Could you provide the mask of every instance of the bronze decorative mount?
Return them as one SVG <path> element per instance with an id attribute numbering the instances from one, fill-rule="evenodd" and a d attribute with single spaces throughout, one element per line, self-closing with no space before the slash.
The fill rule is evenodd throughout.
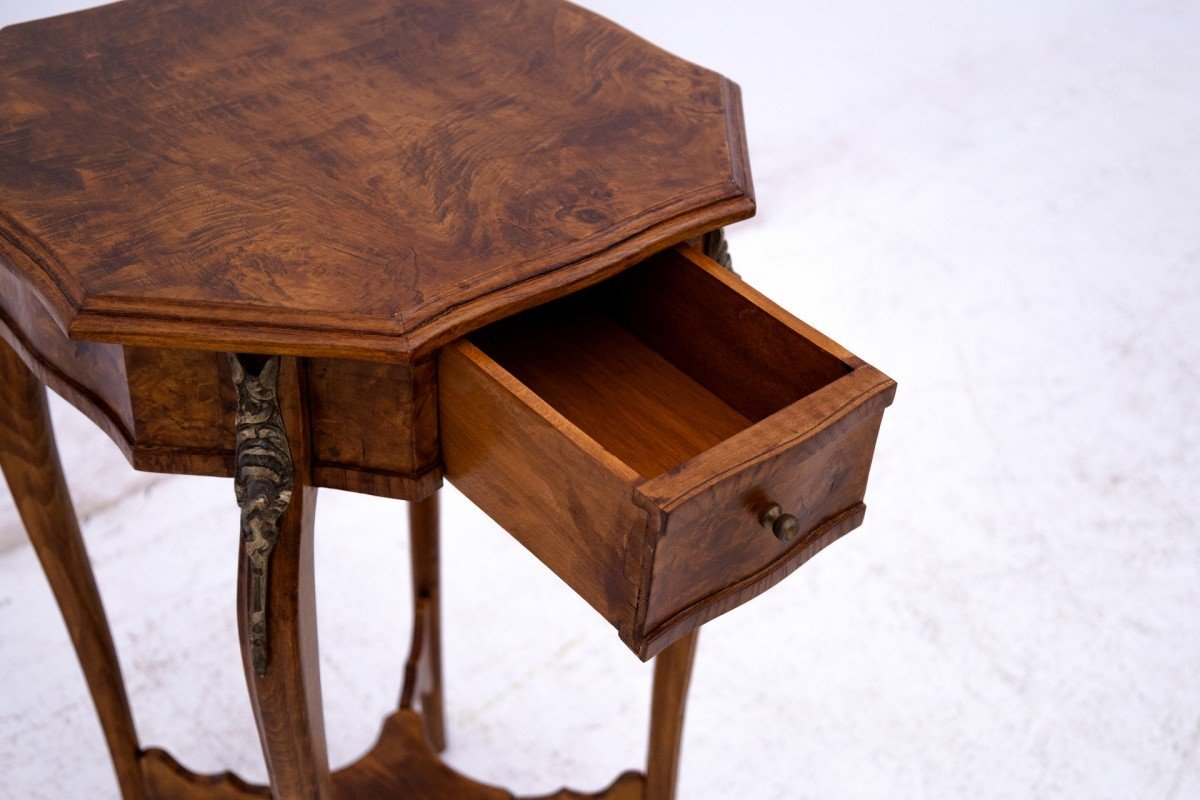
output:
<path id="1" fill-rule="evenodd" d="M 255 374 L 255 357 L 230 354 L 229 361 L 238 398 L 236 418 L 235 489 L 238 504 L 241 509 L 241 536 L 251 570 L 247 627 L 254 671 L 260 678 L 266 675 L 268 658 L 267 591 L 270 557 L 279 535 L 278 521 L 290 502 L 294 485 L 294 466 L 276 392 L 281 359 L 277 356 L 260 360 Z"/>

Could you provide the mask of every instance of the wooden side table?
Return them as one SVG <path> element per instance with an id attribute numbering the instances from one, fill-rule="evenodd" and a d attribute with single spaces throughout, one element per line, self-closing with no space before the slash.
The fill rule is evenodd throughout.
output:
<path id="1" fill-rule="evenodd" d="M 128 0 L 0 31 L 0 464 L 67 623 L 106 735 L 124 800 L 427 798 L 498 800 L 512 795 L 457 775 L 436 757 L 445 745 L 440 646 L 437 491 L 444 475 L 610 621 L 635 655 L 656 660 L 648 766 L 592 798 L 666 800 L 674 796 L 684 705 L 699 626 L 763 592 L 859 523 L 878 426 L 895 390 L 894 382 L 760 295 L 730 272 L 720 228 L 754 213 L 737 86 L 561 0 L 294 2 L 290 0 Z M 139 470 L 232 477 L 241 513 L 237 613 L 246 679 L 272 785 L 255 788 L 230 775 L 198 776 L 138 740 L 107 624 L 60 468 L 44 400 L 47 385 L 97 422 Z M 402 697 L 373 751 L 352 766 L 330 773 L 322 720 L 313 583 L 313 511 L 319 486 L 409 500 L 416 619 Z"/>

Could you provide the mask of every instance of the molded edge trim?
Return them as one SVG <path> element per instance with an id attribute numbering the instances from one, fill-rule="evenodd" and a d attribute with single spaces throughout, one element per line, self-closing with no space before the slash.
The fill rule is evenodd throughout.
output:
<path id="1" fill-rule="evenodd" d="M 418 361 L 449 342 L 491 322 L 576 291 L 610 277 L 668 247 L 711 230 L 752 216 L 756 208 L 752 198 L 739 186 L 737 195 L 663 219 L 597 252 L 477 296 L 462 300 L 406 330 L 366 318 L 348 318 L 336 324 L 329 320 L 314 323 L 313 313 L 278 309 L 269 314 L 276 322 L 263 322 L 263 309 L 172 301 L 152 304 L 143 299 L 116 297 L 85 297 L 69 315 L 65 331 L 71 339 L 132 345 L 408 363 Z M 61 325 L 64 315 L 55 313 Z"/>
<path id="2" fill-rule="evenodd" d="M 43 385 L 54 391 L 83 413 L 112 439 L 126 458 L 132 463 L 134 456 L 133 436 L 119 412 L 92 390 L 65 374 L 50 360 L 37 350 L 4 311 L 0 309 L 0 339 L 7 343 Z"/>

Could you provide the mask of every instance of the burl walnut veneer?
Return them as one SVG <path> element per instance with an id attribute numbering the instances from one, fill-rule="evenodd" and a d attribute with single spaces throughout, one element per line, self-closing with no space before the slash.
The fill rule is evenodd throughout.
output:
<path id="1" fill-rule="evenodd" d="M 511 799 L 444 766 L 437 492 L 444 475 L 603 615 L 640 659 L 657 656 L 648 763 L 594 796 L 564 790 L 548 799 L 667 800 L 674 797 L 686 695 L 699 626 L 767 589 L 859 523 L 877 431 L 896 384 L 747 286 L 731 271 L 721 228 L 754 213 L 738 88 L 725 78 L 674 57 L 602 18 L 561 0 L 128 0 L 0 31 L 0 462 L 66 621 L 104 729 L 124 800 Z M 96 421 L 138 469 L 233 478 L 241 513 L 237 613 L 246 677 L 271 787 L 250 786 L 232 775 L 198 776 L 138 740 L 112 642 L 59 463 L 42 388 L 47 385 Z M 315 499 L 322 486 L 409 500 L 415 625 L 402 696 L 372 753 L 334 773 L 326 757 L 317 656 L 312 540 Z"/>

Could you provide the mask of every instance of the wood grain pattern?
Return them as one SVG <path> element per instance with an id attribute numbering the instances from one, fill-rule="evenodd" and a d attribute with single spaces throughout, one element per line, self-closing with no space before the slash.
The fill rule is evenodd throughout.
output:
<path id="1" fill-rule="evenodd" d="M 312 484 L 312 455 L 308 439 L 308 404 L 304 389 L 303 362 L 294 358 L 283 358 L 278 381 L 279 404 L 286 430 L 295 472 L 293 498 L 278 522 L 279 537 L 272 554 L 267 594 L 267 629 L 269 637 L 269 659 L 264 677 L 255 674 L 247 622 L 251 600 L 249 558 L 238 540 L 238 623 L 244 670 L 272 789 L 278 800 L 331 800 L 333 796 L 325 738 L 318 657 L 313 554 L 313 529 L 317 489 Z"/>
<path id="2" fill-rule="evenodd" d="M 308 392 L 311 399 L 315 481 L 319 486 L 391 497 L 417 500 L 430 495 L 441 483 L 440 457 L 437 424 L 437 363 L 429 359 L 410 365 L 312 358 L 308 363 Z"/>
<path id="3" fill-rule="evenodd" d="M 625 556 L 629 539 L 643 539 L 648 515 L 629 501 L 630 486 L 639 475 L 603 449 L 471 343 L 464 341 L 442 351 L 440 363 L 440 410 L 444 465 L 447 478 L 610 621 L 632 624 L 634 584 L 626 573 Z"/>
<path id="4" fill-rule="evenodd" d="M 112 439 L 136 470 L 221 477 L 232 476 L 233 436 L 230 426 L 235 402 L 224 354 L 192 349 L 172 349 L 78 342 L 68 339 L 33 293 L 9 273 L 0 268 L 0 339 L 8 343 L 40 380 L 90 417 Z M 437 364 L 431 358 L 408 365 L 311 358 L 306 391 L 313 404 L 312 435 L 316 461 L 313 468 L 315 485 L 400 499 L 420 500 L 438 489 L 442 481 L 437 426 Z"/>
<path id="5" fill-rule="evenodd" d="M 652 701 L 650 735 L 646 776 L 645 800 L 675 800 L 678 780 L 687 699 L 698 641 L 699 631 L 691 631 L 656 657 Z"/>
<path id="6" fill-rule="evenodd" d="M 533 311 L 510 324 L 498 323 L 472 338 L 490 357 L 609 452 L 645 478 L 656 477 L 748 427 L 751 422 L 664 357 L 587 302 L 568 302 Z"/>
<path id="7" fill-rule="evenodd" d="M 484 785 L 463 776 L 438 760 L 426 745 L 421 717 L 414 711 L 400 710 L 387 720 L 380 736 L 380 744 L 365 757 L 337 775 L 337 785 L 339 796 L 367 800 L 381 800 L 393 798 L 461 798 L 465 800 L 512 800 L 512 795 L 501 789 Z"/>
<path id="8" fill-rule="evenodd" d="M 424 798 L 513 800 L 511 793 L 464 778 L 436 758 L 445 743 L 441 665 L 436 492 L 443 458 L 448 477 L 610 621 L 639 658 L 658 656 L 648 766 L 595 795 L 563 790 L 542 800 L 673 800 L 697 627 L 765 590 L 860 522 L 875 440 L 895 383 L 761 296 L 692 247 L 665 248 L 698 236 L 717 253 L 713 229 L 754 213 L 738 87 L 562 0 L 368 0 L 345 4 L 288 0 L 131 0 L 0 31 L 0 335 L 0 395 L 11 419 L 0 428 L 0 457 L 79 651 L 127 800 L 302 800 Z M 232 472 L 232 398 L 225 364 L 212 350 L 285 355 L 280 395 L 296 470 L 296 494 L 281 520 L 268 589 L 270 659 L 265 675 L 255 675 L 242 629 L 247 683 L 273 789 L 252 786 L 231 775 L 196 777 L 158 749 L 140 753 L 98 598 L 54 452 L 40 379 L 98 421 L 138 468 L 228 476 Z M 360 761 L 331 775 L 324 741 L 313 582 L 313 516 L 318 485 L 424 501 L 413 506 L 414 635 L 400 709 L 386 721 L 378 745 Z M 757 522 L 769 502 L 796 516 L 804 534 L 785 544 Z M 246 617 L 248 568 L 239 545 L 239 625 Z"/>
<path id="9" fill-rule="evenodd" d="M 426 499 L 409 504 L 411 566 L 414 598 L 414 618 L 412 644 L 407 661 L 400 705 L 401 709 L 420 710 L 427 740 L 434 751 L 440 754 L 446 747 L 443 675 L 442 664 L 439 495 L 435 494 Z"/>
<path id="10" fill-rule="evenodd" d="M 140 762 L 148 800 L 269 800 L 272 796 L 268 787 L 249 784 L 230 772 L 208 775 L 200 775 L 187 770 L 167 752 L 159 748 L 152 748 L 142 754 Z"/>
<path id="11" fill-rule="evenodd" d="M 132 463 L 135 468 L 148 471 L 226 477 L 233 475 L 234 432 L 231 423 L 236 403 L 226 355 L 198 350 L 172 350 L 129 346 L 124 348 L 125 371 L 134 421 Z"/>
<path id="12" fill-rule="evenodd" d="M 142 345 L 408 361 L 488 321 L 594 282 L 678 241 L 754 213 L 737 86 L 576 6 L 557 0 L 489 0 L 326 3 L 268 0 L 127 0 L 111 5 L 0 30 L 0 261 L 26 278 L 72 338 Z"/>
<path id="13" fill-rule="evenodd" d="M 85 414 L 118 445 L 127 458 L 133 458 L 133 419 L 123 365 L 122 348 L 118 345 L 78 342 L 68 339 L 34 291 L 6 269 L 0 256 L 0 338 L 14 349 L 37 378 Z"/>
<path id="14" fill-rule="evenodd" d="M 44 388 L 11 348 L 0 341 L 0 466 L 68 629 L 101 724 L 124 800 L 145 800 L 138 763 L 138 742 L 112 638 L 63 474 L 53 434 Z"/>
<path id="15" fill-rule="evenodd" d="M 862 523 L 865 508 L 862 504 L 883 409 L 892 401 L 894 383 L 865 366 L 823 390 L 730 439 L 668 474 L 635 488 L 635 503 L 657 511 L 660 520 L 643 580 L 636 629 L 636 647 L 643 656 L 652 655 L 690 631 L 766 591 L 833 542 Z M 790 542 L 780 541 L 758 522 L 763 509 L 775 502 L 799 519 L 802 534 Z M 802 421 L 813 404 L 833 398 L 840 403 L 822 423 L 806 428 Z"/>
<path id="16" fill-rule="evenodd" d="M 710 271 L 712 261 L 693 248 L 676 247 L 601 285 L 604 307 L 614 320 L 677 368 L 693 377 L 750 421 L 757 422 L 850 372 L 839 350 L 822 349 L 828 342 L 815 343 L 811 328 L 795 329 L 788 324 L 788 315 L 760 306 L 749 294 L 729 289 L 740 280 L 725 271 Z"/>
<path id="17" fill-rule="evenodd" d="M 824 549 L 861 525 L 865 515 L 865 504 L 859 503 L 821 522 L 818 527 L 803 534 L 784 555 L 743 579 L 728 584 L 720 590 L 697 601 L 643 634 L 641 647 L 644 653 L 658 654 L 713 619 L 746 603 L 779 583 Z"/>
<path id="18" fill-rule="evenodd" d="M 646 660 L 698 626 L 763 591 L 862 520 L 861 506 L 881 414 L 894 395 L 894 382 L 773 304 L 693 248 L 681 246 L 649 260 L 614 281 L 483 329 L 442 350 L 441 376 L 443 450 L 447 477 L 610 620 L 637 655 Z M 757 520 L 772 502 L 798 518 L 804 535 L 791 542 L 780 541 Z"/>
<path id="19" fill-rule="evenodd" d="M 426 744 L 420 714 L 409 710 L 400 710 L 386 720 L 377 743 L 367 755 L 333 775 L 334 795 L 341 800 L 517 800 L 510 792 L 475 781 L 460 774 L 441 762 Z M 162 750 L 150 750 L 142 757 L 142 767 L 147 777 L 148 800 L 262 800 L 272 796 L 267 788 L 249 784 L 229 773 L 208 776 L 192 774 Z M 609 788 L 591 794 L 564 789 L 547 796 L 526 800 L 643 800 L 645 778 L 641 773 L 629 772 L 619 777 Z"/>

